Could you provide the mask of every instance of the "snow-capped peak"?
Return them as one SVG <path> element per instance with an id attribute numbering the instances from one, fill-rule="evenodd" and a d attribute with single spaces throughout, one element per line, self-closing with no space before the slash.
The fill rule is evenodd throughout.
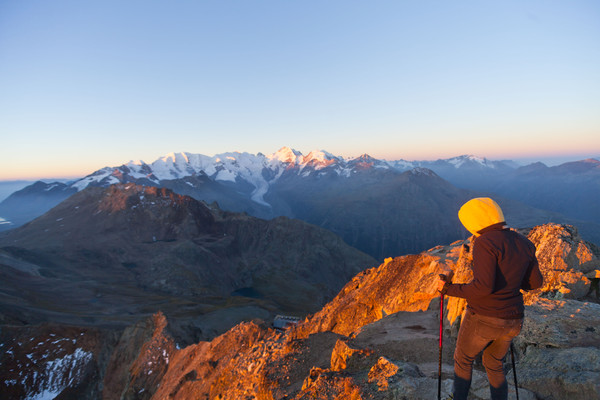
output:
<path id="1" fill-rule="evenodd" d="M 475 163 L 484 166 L 489 167 L 488 159 L 472 155 L 462 155 L 460 156 L 448 159 L 447 162 L 452 165 L 456 168 L 460 168 L 464 164 L 467 162 Z"/>
<path id="2" fill-rule="evenodd" d="M 267 157 L 261 153 L 255 154 L 236 152 L 218 154 L 211 157 L 200 154 L 186 153 L 170 153 L 149 164 L 142 161 L 132 161 L 119 167 L 106 167 L 73 183 L 71 186 L 81 190 L 90 185 L 99 185 L 103 186 L 121 182 L 137 182 L 161 185 L 161 181 L 174 180 L 196 175 L 205 175 L 214 181 L 245 182 L 255 187 L 250 196 L 257 203 L 268 205 L 263 197 L 272 185 L 285 174 L 296 174 L 302 177 L 317 177 L 332 173 L 342 177 L 349 177 L 358 172 L 374 169 L 393 169 L 399 171 L 405 171 L 417 167 L 436 167 L 450 166 L 457 169 L 468 168 L 475 166 L 494 169 L 499 168 L 497 162 L 470 155 L 466 155 L 433 162 L 423 161 L 408 162 L 403 160 L 391 161 L 379 160 L 365 154 L 355 158 L 345 158 L 336 156 L 324 150 L 314 150 L 305 156 L 300 152 L 289 147 L 283 147 Z M 423 173 L 428 171 L 415 170 L 415 173 Z"/>
<path id="3" fill-rule="evenodd" d="M 268 157 L 267 158 L 272 164 L 275 160 L 283 163 L 287 163 L 296 164 L 300 163 L 302 159 L 302 153 L 296 150 L 292 149 L 288 147 L 283 147 Z"/>
<path id="4" fill-rule="evenodd" d="M 314 150 L 307 155 L 303 157 L 302 162 L 302 167 L 310 166 L 318 170 L 326 167 L 333 164 L 339 160 L 339 158 L 325 151 L 321 150 Z"/>
<path id="5" fill-rule="evenodd" d="M 178 153 L 170 152 L 172 153 L 168 153 L 165 157 L 159 158 L 159 160 L 165 163 L 178 164 L 176 163 L 186 162 L 184 163 L 190 162 L 186 153 Z"/>
<path id="6" fill-rule="evenodd" d="M 167 179 L 176 179 L 190 175 L 194 172 L 190 164 L 189 153 L 170 153 L 152 163 L 152 169 L 155 176 L 160 180 Z"/>

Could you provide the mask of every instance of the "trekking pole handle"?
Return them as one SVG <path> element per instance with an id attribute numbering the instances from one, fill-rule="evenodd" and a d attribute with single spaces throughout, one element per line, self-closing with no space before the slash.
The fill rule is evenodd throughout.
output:
<path id="1" fill-rule="evenodd" d="M 446 274 L 439 274 L 439 279 L 445 282 L 443 289 L 439 290 L 442 296 L 446 293 L 448 287 L 451 283 L 452 278 L 454 273 L 452 272 L 454 271 L 450 271 L 450 273 Z"/>
<path id="2" fill-rule="evenodd" d="M 439 274 L 439 278 L 445 282 L 451 283 L 452 278 L 454 274 L 454 271 L 451 271 L 447 274 Z"/>

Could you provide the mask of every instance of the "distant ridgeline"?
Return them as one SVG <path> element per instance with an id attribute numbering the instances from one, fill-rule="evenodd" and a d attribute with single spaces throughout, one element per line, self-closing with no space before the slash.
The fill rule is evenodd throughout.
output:
<path id="1" fill-rule="evenodd" d="M 600 162 L 594 158 L 550 167 L 538 163 L 520 168 L 512 161 L 493 161 L 472 156 L 462 156 L 438 161 L 382 161 L 365 155 L 352 159 L 345 159 L 323 151 L 314 151 L 305 156 L 289 148 L 283 148 L 271 155 L 240 153 L 225 153 L 210 157 L 198 154 L 181 153 L 168 155 L 151 163 L 133 162 L 117 167 L 104 168 L 70 184 L 38 182 L 12 195 L 0 204 L 0 216 L 13 224 L 0 224 L 0 230 L 11 229 L 39 216 L 75 193 L 87 187 L 107 187 L 118 182 L 168 188 L 177 193 L 210 203 L 216 202 L 223 209 L 266 219 L 282 216 L 300 219 L 327 229 L 339 235 L 349 244 L 380 260 L 390 256 L 419 252 L 435 245 L 467 237 L 456 216 L 456 211 L 464 201 L 477 196 L 493 196 L 504 209 L 510 225 L 520 227 L 549 222 L 568 223 L 576 226 L 586 240 L 600 243 L 600 208 L 596 205 L 600 194 Z"/>

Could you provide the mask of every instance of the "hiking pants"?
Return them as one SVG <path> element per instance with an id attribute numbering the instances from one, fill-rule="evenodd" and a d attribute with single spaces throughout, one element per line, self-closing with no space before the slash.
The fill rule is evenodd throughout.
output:
<path id="1" fill-rule="evenodd" d="M 503 319 L 475 314 L 468 308 L 461 323 L 454 356 L 454 369 L 455 373 L 454 388 L 454 400 L 466 400 L 470 386 L 472 374 L 472 365 L 477 355 L 483 351 L 482 361 L 485 368 L 490 386 L 492 400 L 503 400 L 507 398 L 508 388 L 503 369 L 503 360 L 507 353 L 512 339 L 520 333 L 523 321 L 522 319 Z"/>

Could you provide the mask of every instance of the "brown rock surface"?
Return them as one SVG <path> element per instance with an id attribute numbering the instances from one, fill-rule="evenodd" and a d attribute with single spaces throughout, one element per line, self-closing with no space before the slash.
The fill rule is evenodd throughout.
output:
<path id="1" fill-rule="evenodd" d="M 383 317 L 399 311 L 417 311 L 427 309 L 431 300 L 435 295 L 435 286 L 437 274 L 442 272 L 440 265 L 445 257 L 440 256 L 435 253 L 426 252 L 419 255 L 412 255 L 390 259 L 380 266 L 361 272 L 348 283 L 340 292 L 333 301 L 327 304 L 320 311 L 309 317 L 294 330 L 294 334 L 300 338 L 318 332 L 331 331 L 344 335 L 350 335 L 362 327 Z"/>
<path id="2" fill-rule="evenodd" d="M 380 357 L 375 365 L 371 369 L 368 374 L 368 382 L 377 384 L 379 391 L 386 391 L 389 387 L 389 383 L 388 379 L 395 375 L 398 371 L 399 367 L 388 359 L 384 357 Z"/>
<path id="3" fill-rule="evenodd" d="M 537 393 L 540 398 L 552 400 L 571 399 L 600 399 L 600 349 L 596 347 L 575 347 L 563 349 L 550 349 L 537 347 L 528 349 L 527 353 L 519 361 L 518 367 L 520 384 Z"/>
<path id="4" fill-rule="evenodd" d="M 131 365 L 138 356 L 142 347 L 152 336 L 154 329 L 154 324 L 152 319 L 147 319 L 125 329 L 116 345 L 109 361 L 103 383 L 103 388 L 102 396 L 104 400 L 119 398 L 129 384 L 131 378 L 129 372 Z"/>
<path id="5" fill-rule="evenodd" d="M 341 371 L 346 369 L 348 365 L 347 363 L 348 359 L 353 357 L 358 354 L 366 357 L 371 355 L 374 353 L 370 350 L 366 349 L 359 349 L 353 348 L 349 346 L 347 341 L 343 340 L 338 340 L 332 352 L 331 359 L 331 371 Z"/>
<path id="6" fill-rule="evenodd" d="M 587 347 L 593 346 L 597 348 L 600 344 L 600 304 L 573 300 L 556 300 L 542 298 L 526 308 L 526 315 L 522 332 L 514 341 L 524 350 L 529 346 L 549 348 Z"/>
<path id="7" fill-rule="evenodd" d="M 532 228 L 527 237 L 537 246 L 536 254 L 540 263 L 542 273 L 544 277 L 544 285 L 541 290 L 548 296 L 552 295 L 556 298 L 565 298 L 580 299 L 589 293 L 591 281 L 584 275 L 600 267 L 600 258 L 594 252 L 593 247 L 583 241 L 574 227 L 567 225 L 548 224 Z"/>

